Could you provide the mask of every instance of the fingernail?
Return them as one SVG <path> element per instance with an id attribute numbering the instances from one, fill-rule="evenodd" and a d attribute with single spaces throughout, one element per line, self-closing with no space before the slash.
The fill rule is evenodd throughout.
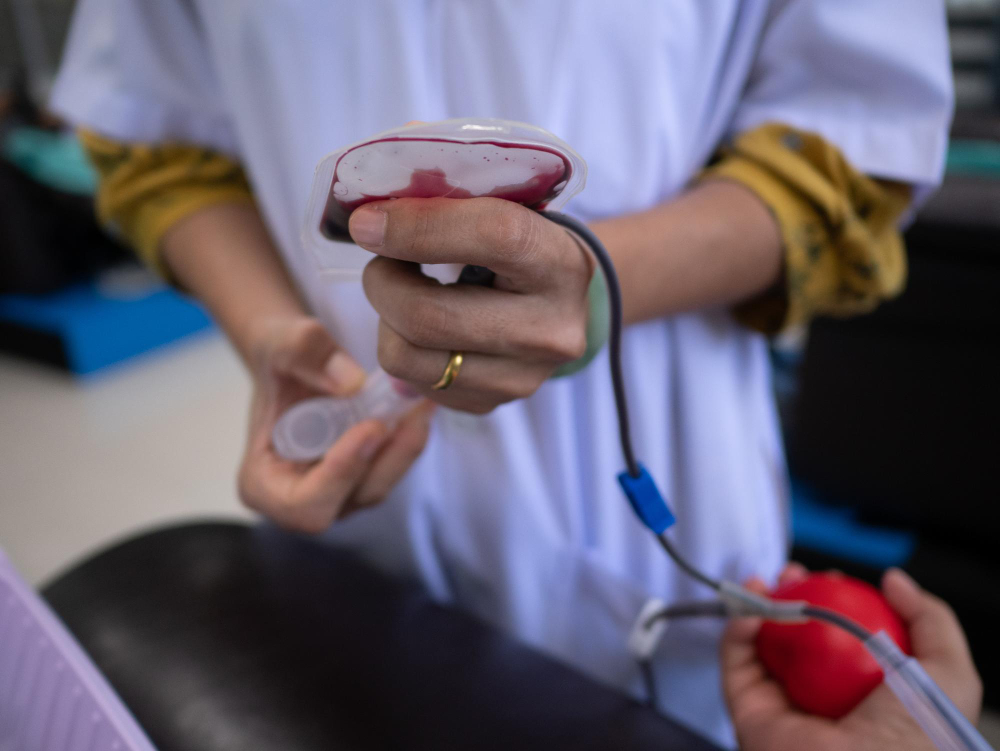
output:
<path id="1" fill-rule="evenodd" d="M 363 442 L 359 451 L 359 455 L 362 460 L 367 462 L 371 460 L 379 450 L 385 441 L 385 435 L 378 435 L 370 437 Z"/>
<path id="2" fill-rule="evenodd" d="M 390 382 L 393 389 L 397 394 L 405 398 L 414 398 L 419 396 L 419 392 L 410 384 L 404 381 L 394 378 L 390 378 Z"/>
<path id="3" fill-rule="evenodd" d="M 359 245 L 366 247 L 380 247 L 383 243 L 387 221 L 387 214 L 383 211 L 373 207 L 361 207 L 352 213 L 349 220 L 349 229 L 352 239 Z"/>
<path id="4" fill-rule="evenodd" d="M 366 377 L 364 370 L 345 352 L 337 351 L 329 359 L 325 369 L 327 374 L 337 389 L 347 391 L 359 387 Z"/>

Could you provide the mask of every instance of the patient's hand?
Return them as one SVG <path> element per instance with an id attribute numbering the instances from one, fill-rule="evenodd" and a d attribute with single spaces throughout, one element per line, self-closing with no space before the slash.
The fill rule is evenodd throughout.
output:
<path id="1" fill-rule="evenodd" d="M 756 655 L 755 638 L 761 620 L 748 618 L 734 621 L 724 634 L 721 650 L 724 692 L 742 751 L 900 751 L 932 751 L 934 747 L 887 687 L 882 684 L 850 713 L 837 721 L 805 714 L 789 703 L 780 685 L 769 677 Z M 981 706 L 982 688 L 962 630 L 954 614 L 946 603 L 923 590 L 905 573 L 894 569 L 886 573 L 882 585 L 886 598 L 903 619 L 909 631 L 914 653 L 925 669 L 970 720 L 976 721 Z M 793 563 L 782 575 L 782 583 L 804 576 L 806 571 Z M 764 584 L 756 580 L 747 585 L 759 592 L 765 592 Z"/>

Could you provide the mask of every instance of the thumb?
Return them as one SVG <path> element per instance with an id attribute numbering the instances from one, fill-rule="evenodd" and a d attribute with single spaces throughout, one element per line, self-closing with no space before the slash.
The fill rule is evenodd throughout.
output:
<path id="1" fill-rule="evenodd" d="M 344 350 L 338 348 L 330 354 L 323 367 L 323 375 L 331 384 L 331 393 L 336 396 L 349 396 L 360 390 L 366 378 L 366 374 L 363 368 Z"/>
<path id="2" fill-rule="evenodd" d="M 942 600 L 919 587 L 908 575 L 898 569 L 890 569 L 883 578 L 883 591 L 888 601 L 906 623 L 911 639 L 914 655 L 968 718 L 975 722 L 981 706 L 982 684 L 977 672 L 962 628 L 952 609 Z"/>
<path id="3" fill-rule="evenodd" d="M 908 574 L 897 568 L 887 570 L 883 577 L 882 584 L 883 593 L 890 604 L 908 626 L 923 615 L 926 609 L 927 601 L 926 593 L 922 589 Z"/>
<path id="4" fill-rule="evenodd" d="M 313 318 L 300 323 L 287 337 L 276 365 L 278 369 L 285 372 L 316 391 L 338 397 L 351 396 L 362 387 L 366 376 L 364 369 L 345 351 L 336 345 L 329 333 L 321 323 Z"/>
<path id="5" fill-rule="evenodd" d="M 893 568 L 886 572 L 882 582 L 883 593 L 890 604 L 903 620 L 909 633 L 915 655 L 920 658 L 968 659 L 968 648 L 960 625 L 951 608 L 942 600 L 922 589 L 911 577 L 901 570 Z"/>

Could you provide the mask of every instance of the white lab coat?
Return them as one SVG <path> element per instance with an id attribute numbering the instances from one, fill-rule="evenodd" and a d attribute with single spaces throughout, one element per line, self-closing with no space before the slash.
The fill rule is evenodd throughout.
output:
<path id="1" fill-rule="evenodd" d="M 187 140 L 232 153 L 245 164 L 267 223 L 312 306 L 341 342 L 367 366 L 375 366 L 376 317 L 358 285 L 321 280 L 298 238 L 315 165 L 324 153 L 404 121 L 466 116 L 502 117 L 537 124 L 567 140 L 589 163 L 589 185 L 567 210 L 587 220 L 645 209 L 676 194 L 727 136 L 773 119 L 823 133 L 861 170 L 928 188 L 941 176 L 951 98 L 943 1 L 929 0 L 397 0 L 268 2 L 264 0 L 80 0 L 53 105 L 70 119 L 122 140 Z M 646 597 L 672 600 L 709 595 L 677 572 L 629 510 L 614 480 L 622 465 L 605 354 L 577 376 L 548 382 L 534 396 L 481 417 L 440 410 L 424 455 L 384 505 L 335 526 L 328 536 L 391 571 L 420 579 L 439 599 L 451 601 L 607 683 L 638 693 L 639 674 L 625 652 L 625 635 Z M 785 466 L 772 397 L 766 343 L 719 309 L 649 321 L 626 330 L 624 360 L 637 451 L 677 511 L 676 541 L 696 565 L 720 577 L 775 576 L 787 547 Z M 662 710 L 726 745 L 732 741 L 720 695 L 715 655 L 719 623 L 694 622 L 672 626 L 656 660 Z"/>

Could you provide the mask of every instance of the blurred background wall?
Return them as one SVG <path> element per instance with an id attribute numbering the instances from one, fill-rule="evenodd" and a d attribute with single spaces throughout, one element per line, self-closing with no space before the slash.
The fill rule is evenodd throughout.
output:
<path id="1" fill-rule="evenodd" d="M 816 320 L 804 337 L 774 351 L 793 484 L 794 556 L 813 567 L 835 567 L 873 581 L 883 567 L 900 564 L 954 605 L 967 629 L 986 682 L 988 702 L 997 703 L 1000 686 L 1000 652 L 995 639 L 1000 593 L 984 592 L 983 583 L 1000 579 L 995 531 L 1000 525 L 1000 496 L 993 476 L 998 447 L 1000 361 L 996 349 L 1000 338 L 1000 3 L 984 0 L 948 3 L 957 104 L 944 183 L 906 233 L 910 271 L 906 292 L 868 316 L 846 320 Z"/>
<path id="2" fill-rule="evenodd" d="M 50 74 L 61 50 L 67 29 L 74 0 L 3 0 L 0 4 L 0 86 L 9 87 L 18 73 L 31 66 L 40 77 Z"/>
<path id="3" fill-rule="evenodd" d="M 30 581 L 38 583 L 106 542 L 139 528 L 182 517 L 245 515 L 235 496 L 235 472 L 242 443 L 250 387 L 240 364 L 199 307 L 182 298 L 138 266 L 125 249 L 98 229 L 91 213 L 94 177 L 75 139 L 41 109 L 63 44 L 73 0 L 0 0 L 0 544 Z"/>

